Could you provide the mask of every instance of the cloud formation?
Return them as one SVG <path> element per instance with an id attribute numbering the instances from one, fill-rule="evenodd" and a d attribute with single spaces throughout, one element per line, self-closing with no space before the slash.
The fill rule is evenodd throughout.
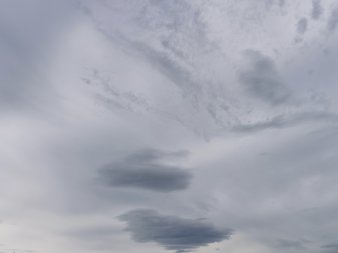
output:
<path id="1" fill-rule="evenodd" d="M 327 253 L 334 253 L 338 252 L 338 244 L 336 243 L 329 243 L 331 244 L 327 244 L 323 245 L 320 247 L 322 252 Z"/>
<path id="2" fill-rule="evenodd" d="M 323 8 L 321 4 L 321 1 L 319 0 L 313 0 L 312 3 L 312 10 L 311 15 L 312 19 L 316 20 L 320 18 L 323 12 Z"/>
<path id="3" fill-rule="evenodd" d="M 144 253 L 175 251 L 221 252 L 242 253 L 337 253 L 338 211 L 337 191 L 338 137 L 338 91 L 337 0 L 240 0 L 171 0 L 59 0 L 1 0 L 0 5 L 0 184 L 0 234 L 1 238 L 0 251 L 5 253 L 29 251 L 55 253 L 105 253 L 109 252 Z"/>
<path id="4" fill-rule="evenodd" d="M 189 171 L 176 166 L 166 165 L 163 161 L 163 159 L 175 159 L 184 157 L 188 154 L 187 151 L 169 152 L 159 151 L 161 150 L 145 149 L 147 150 L 142 150 L 130 155 L 121 162 L 109 164 L 99 170 L 100 180 L 106 185 L 110 187 L 123 187 L 144 189 L 161 192 L 168 192 L 182 190 L 186 189 L 189 186 L 192 176 Z"/>
<path id="5" fill-rule="evenodd" d="M 327 23 L 327 27 L 330 32 L 331 32 L 335 31 L 338 25 L 338 7 L 332 9 Z"/>
<path id="6" fill-rule="evenodd" d="M 152 210 L 133 210 L 119 216 L 119 220 L 127 222 L 127 231 L 130 231 L 134 240 L 141 243 L 150 242 L 155 242 L 169 250 L 174 250 L 177 252 L 186 252 L 213 243 L 229 239 L 232 234 L 232 229 L 220 229 L 215 227 L 215 226 L 204 220 L 198 219 L 188 219 L 175 216 L 164 215 Z"/>
<path id="7" fill-rule="evenodd" d="M 272 59 L 258 51 L 251 50 L 247 50 L 244 54 L 249 64 L 248 68 L 240 70 L 239 74 L 239 78 L 245 89 L 253 96 L 262 101 L 271 105 L 276 105 L 281 104 L 285 102 L 290 98 L 291 94 L 289 90 L 284 83 L 277 71 L 275 64 Z"/>

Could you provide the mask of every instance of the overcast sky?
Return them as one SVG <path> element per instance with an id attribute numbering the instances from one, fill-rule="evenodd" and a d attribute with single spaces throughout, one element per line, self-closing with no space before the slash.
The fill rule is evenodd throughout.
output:
<path id="1" fill-rule="evenodd" d="M 183 253 L 338 253 L 338 43 L 338 2 L 333 0 L 67 0 L 0 0 L 0 253 Z"/>

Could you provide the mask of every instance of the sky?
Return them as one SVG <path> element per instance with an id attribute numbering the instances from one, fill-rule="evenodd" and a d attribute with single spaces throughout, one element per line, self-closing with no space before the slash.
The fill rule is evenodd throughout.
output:
<path id="1" fill-rule="evenodd" d="M 23 0 L 0 0 L 0 253 L 185 253 L 338 253 L 338 103 L 336 97 L 338 93 L 338 2 L 334 0 Z"/>

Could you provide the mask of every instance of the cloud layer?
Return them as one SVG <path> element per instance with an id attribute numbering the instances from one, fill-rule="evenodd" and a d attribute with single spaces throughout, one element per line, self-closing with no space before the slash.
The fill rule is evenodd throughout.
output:
<path id="1" fill-rule="evenodd" d="M 168 192 L 186 189 L 189 186 L 192 176 L 187 170 L 178 167 L 166 165 L 160 161 L 166 158 L 172 159 L 173 158 L 178 158 L 186 156 L 187 152 L 186 151 L 172 152 L 165 152 L 158 150 L 153 150 L 147 149 L 135 153 L 129 156 L 123 161 L 119 163 L 115 163 L 104 166 L 99 172 L 100 178 L 107 186 L 114 187 L 127 187 L 144 189 L 161 192 Z"/>
<path id="2" fill-rule="evenodd" d="M 155 242 L 169 250 L 174 250 L 177 252 L 187 252 L 199 247 L 207 245 L 211 243 L 219 242 L 230 238 L 232 231 L 231 229 L 218 229 L 206 221 L 202 220 L 187 219 L 175 216 L 162 215 L 153 210 L 133 210 L 124 214 L 119 217 L 120 220 L 127 222 L 127 230 L 131 232 L 132 236 L 135 241 L 144 243 L 147 242 Z"/>
<path id="3" fill-rule="evenodd" d="M 1 0 L 0 5 L 0 234 L 0 252 L 97 253 L 121 252 L 128 253 L 158 253 L 192 251 L 200 253 L 222 252 L 241 253 L 332 253 L 337 251 L 338 205 L 337 195 L 338 133 L 337 71 L 338 59 L 338 4 L 336 0 L 240 0 L 127 0 L 59 0 Z"/>

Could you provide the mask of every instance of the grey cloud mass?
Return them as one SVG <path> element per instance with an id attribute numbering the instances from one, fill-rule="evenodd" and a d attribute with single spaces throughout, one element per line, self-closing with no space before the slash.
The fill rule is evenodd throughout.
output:
<path id="1" fill-rule="evenodd" d="M 323 12 L 323 8 L 321 4 L 321 1 L 319 0 L 313 0 L 312 3 L 312 10 L 311 15 L 312 19 L 316 20 L 319 19 Z"/>
<path id="2" fill-rule="evenodd" d="M 165 151 L 146 149 L 148 150 L 142 150 L 129 156 L 121 162 L 113 163 L 105 166 L 99 170 L 100 180 L 110 187 L 127 187 L 151 190 L 161 192 L 168 192 L 182 190 L 186 189 L 189 185 L 192 178 L 190 172 L 185 169 L 178 167 L 167 165 L 159 160 L 167 158 L 170 159 L 184 157 L 187 155 L 187 151 L 169 152 L 163 152 Z"/>
<path id="3" fill-rule="evenodd" d="M 127 231 L 130 231 L 134 240 L 142 243 L 151 242 L 155 242 L 169 250 L 174 250 L 177 252 L 187 252 L 202 246 L 229 239 L 232 234 L 232 229 L 224 229 L 216 228 L 215 226 L 204 220 L 196 219 L 188 219 L 175 216 L 164 215 L 152 210 L 132 210 L 118 217 L 121 220 L 127 222 Z"/>
<path id="4" fill-rule="evenodd" d="M 268 56 L 263 55 L 260 51 L 247 50 L 244 54 L 249 63 L 248 68 L 241 70 L 239 74 L 239 78 L 241 82 L 247 91 L 252 95 L 256 97 L 266 103 L 273 105 L 277 105 L 286 102 L 291 95 L 290 91 L 288 89 L 281 78 L 278 73 L 274 62 Z"/>
<path id="5" fill-rule="evenodd" d="M 334 253 L 338 252 L 338 244 L 333 243 L 331 244 L 322 245 L 321 247 L 321 251 L 323 251 L 325 253 Z"/>

